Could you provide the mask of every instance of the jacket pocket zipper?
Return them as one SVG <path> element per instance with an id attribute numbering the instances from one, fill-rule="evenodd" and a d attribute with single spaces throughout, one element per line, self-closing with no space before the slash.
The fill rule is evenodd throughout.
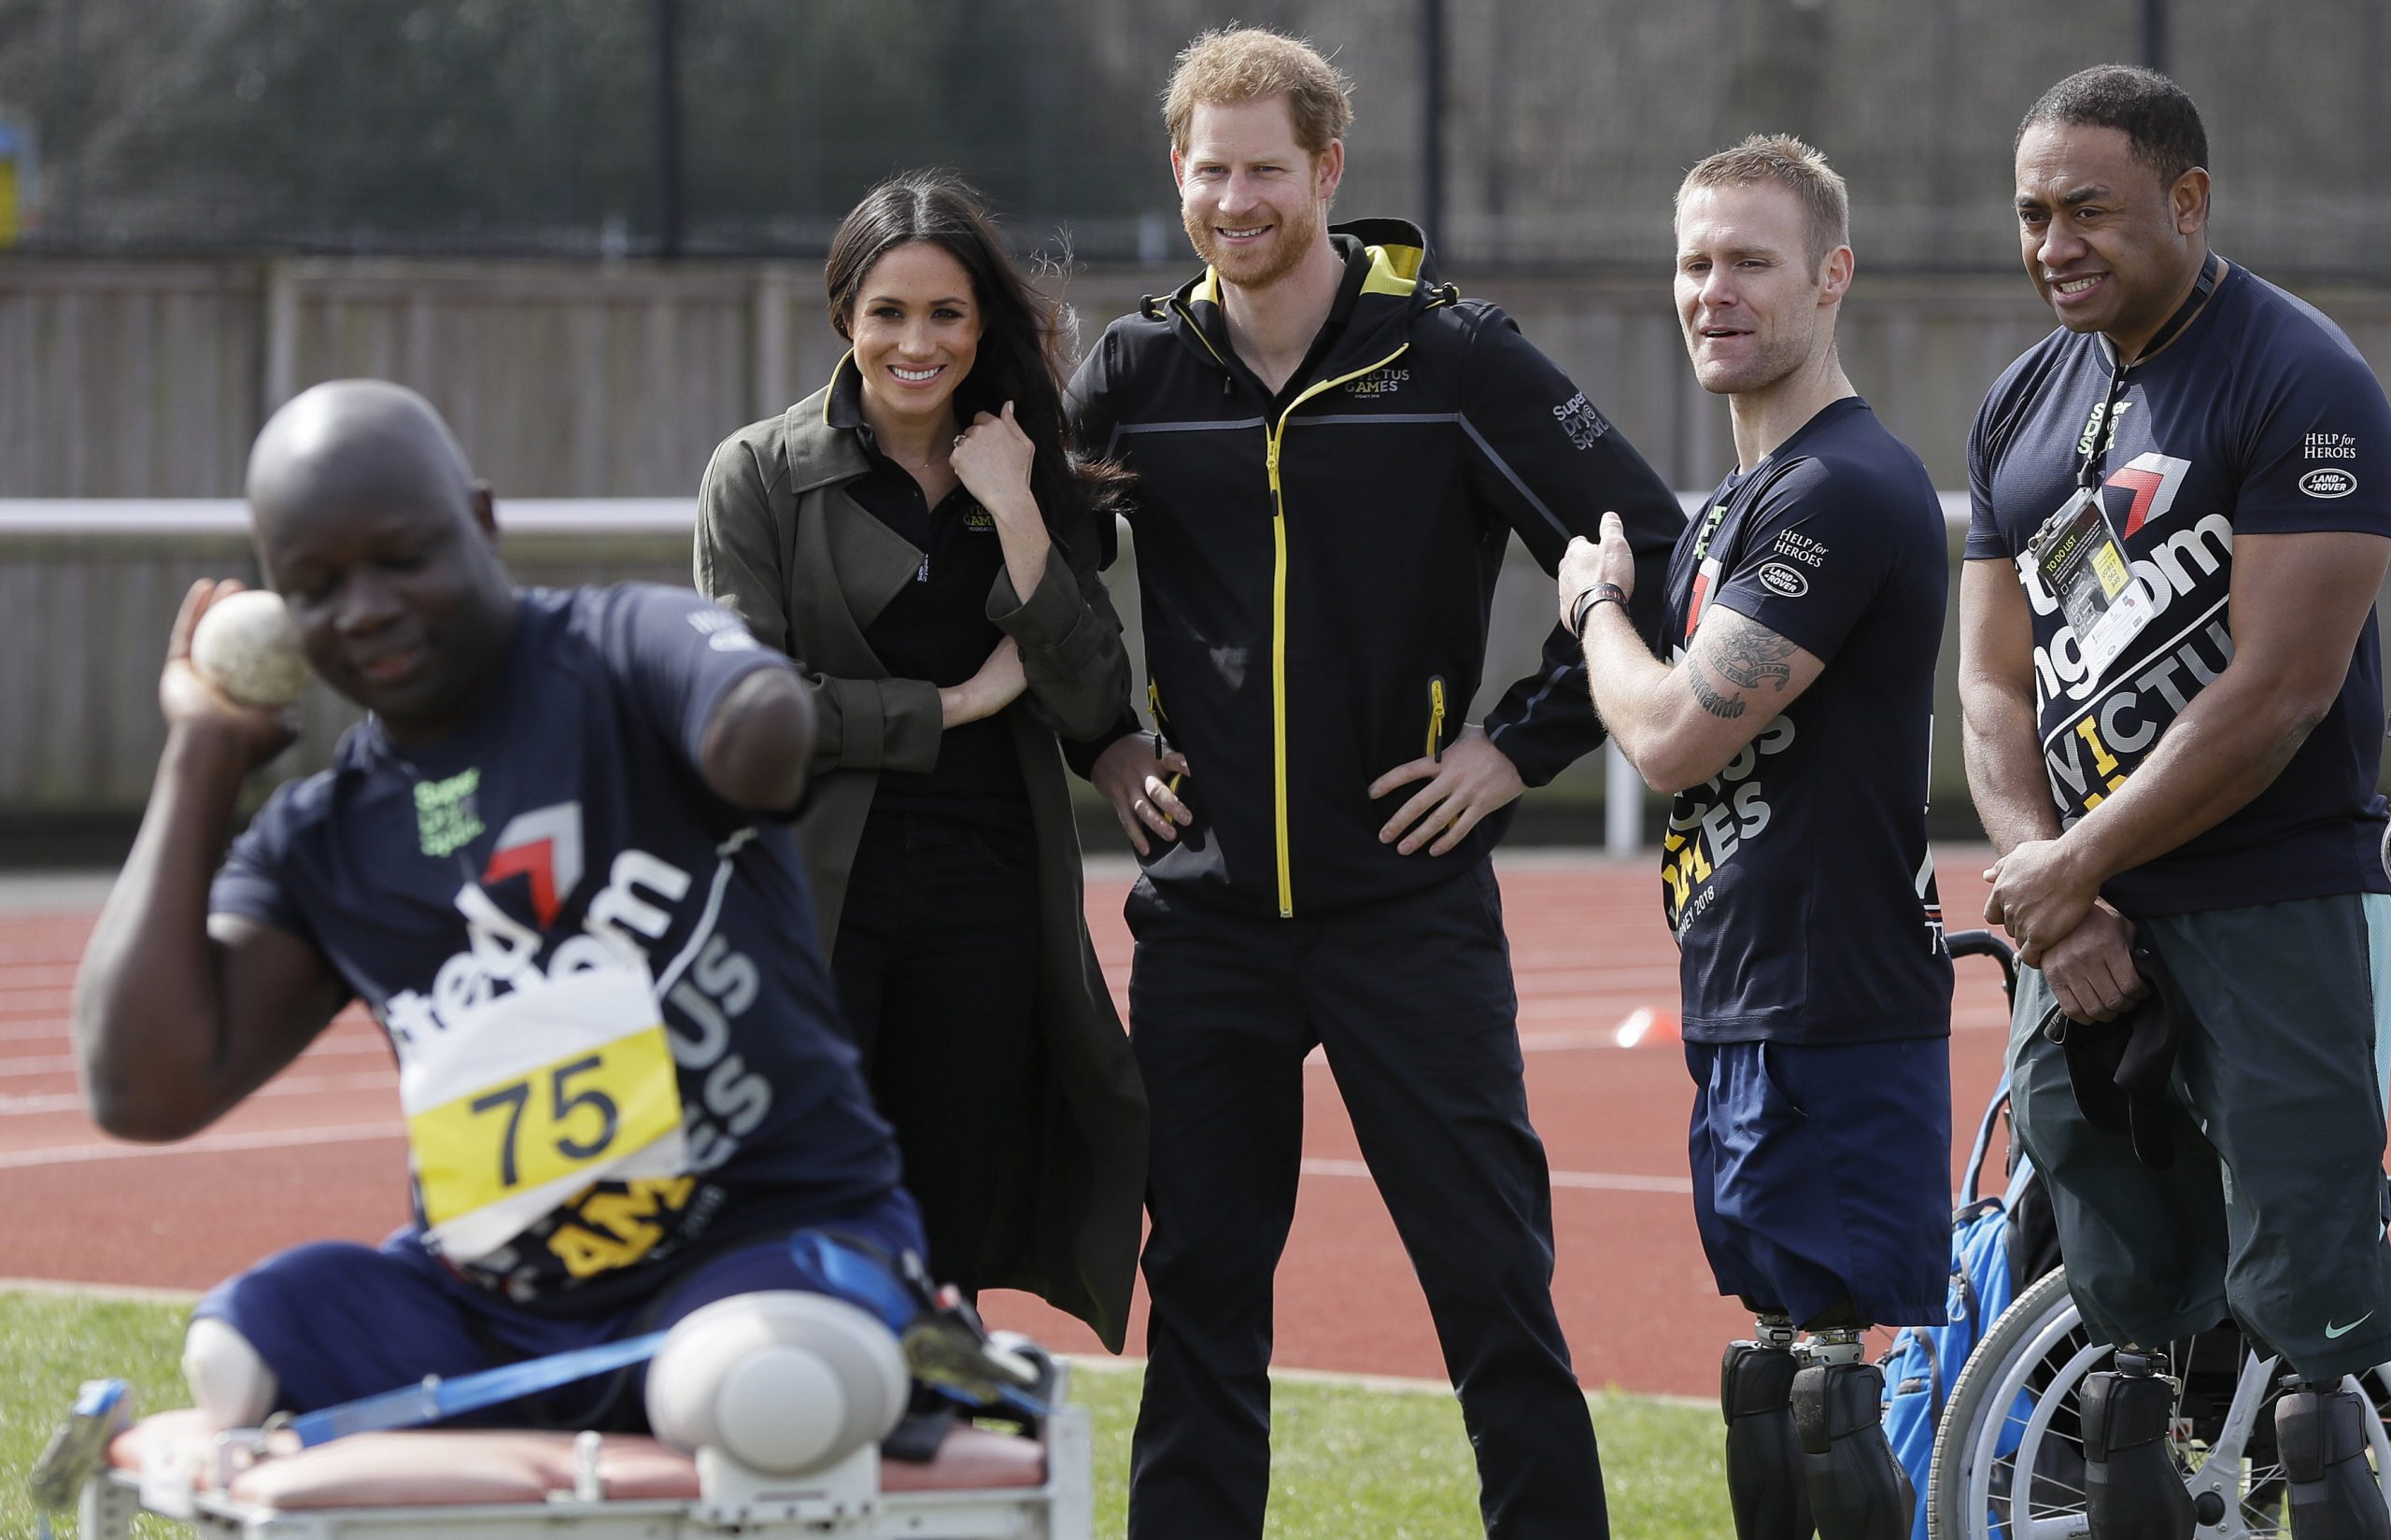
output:
<path id="1" fill-rule="evenodd" d="M 1161 760 L 1171 746 L 1167 715 L 1160 701 L 1158 685 L 1150 674 L 1147 691 L 1150 712 L 1154 723 L 1154 754 L 1157 761 Z M 1165 784 L 1173 796 L 1178 794 L 1183 777 L 1182 773 L 1173 773 Z"/>
<path id="2" fill-rule="evenodd" d="M 1446 687 L 1443 676 L 1431 676 L 1428 684 L 1430 705 L 1430 715 L 1427 735 L 1427 756 L 1440 763 L 1443 730 L 1447 714 Z"/>

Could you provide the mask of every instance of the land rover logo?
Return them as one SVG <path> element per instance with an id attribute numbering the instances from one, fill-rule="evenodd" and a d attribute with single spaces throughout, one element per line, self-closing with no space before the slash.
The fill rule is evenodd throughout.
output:
<path id="1" fill-rule="evenodd" d="M 2334 499 L 2344 497 L 2355 491 L 2356 484 L 2355 476 L 2347 471 L 2327 467 L 2318 467 L 2309 471 L 2299 477 L 2298 484 L 2302 491 L 2313 498 Z"/>
<path id="2" fill-rule="evenodd" d="M 1770 562 L 1761 568 L 1759 573 L 1761 584 L 1773 593 L 1788 599 L 1799 598 L 1806 593 L 1808 586 L 1806 577 L 1791 567 L 1778 562 Z"/>

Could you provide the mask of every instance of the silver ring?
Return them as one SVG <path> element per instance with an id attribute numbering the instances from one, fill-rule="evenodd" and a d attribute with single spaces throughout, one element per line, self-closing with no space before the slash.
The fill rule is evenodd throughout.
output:
<path id="1" fill-rule="evenodd" d="M 959 447 L 967 435 L 958 433 L 952 442 L 951 447 Z"/>

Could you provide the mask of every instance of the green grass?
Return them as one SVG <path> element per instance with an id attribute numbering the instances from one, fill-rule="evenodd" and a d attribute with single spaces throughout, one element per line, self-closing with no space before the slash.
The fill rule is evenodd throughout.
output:
<path id="1" fill-rule="evenodd" d="M 1476 1484 L 1458 1407 L 1448 1394 L 1301 1379 L 1280 1381 L 1274 1390 L 1274 1472 L 1267 1533 L 1274 1540 L 1436 1540 L 1478 1533 Z M 35 1519 L 22 1481 L 51 1424 L 83 1378 L 106 1372 L 132 1381 L 138 1409 L 154 1410 L 185 1403 L 177 1363 L 184 1311 L 171 1305 L 98 1301 L 64 1296 L 0 1292 L 0 1536 L 30 1535 Z M 1720 1469 L 1720 1429 L 1714 1410 L 1606 1392 L 1592 1398 L 1614 1530 L 1638 1540 L 1706 1540 L 1730 1532 Z M 1076 1398 L 1090 1407 L 1095 1428 L 1096 1535 L 1124 1532 L 1128 1446 L 1140 1379 L 1136 1370 L 1092 1366 L 1075 1375 Z M 145 1519 L 144 1536 L 189 1536 L 183 1528 Z M 58 1528 L 61 1538 L 76 1533 L 71 1518 Z"/>

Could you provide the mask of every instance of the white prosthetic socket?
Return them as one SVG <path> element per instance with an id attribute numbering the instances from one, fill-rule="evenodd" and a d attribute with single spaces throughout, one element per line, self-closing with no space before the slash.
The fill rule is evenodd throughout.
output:
<path id="1" fill-rule="evenodd" d="M 825 1295 L 799 1292 L 766 1292 L 730 1296 L 700 1308 L 673 1327 L 648 1370 L 645 1398 L 650 1423 L 658 1437 L 686 1453 L 712 1447 L 753 1469 L 774 1475 L 799 1475 L 824 1468 L 892 1432 L 905 1411 L 911 1386 L 896 1336 L 879 1320 L 856 1307 Z"/>
<path id="2" fill-rule="evenodd" d="M 276 1376 L 248 1339 L 222 1320 L 208 1317 L 195 1320 L 188 1329 L 181 1366 L 194 1403 L 211 1432 L 258 1426 L 272 1409 L 279 1389 Z"/>

